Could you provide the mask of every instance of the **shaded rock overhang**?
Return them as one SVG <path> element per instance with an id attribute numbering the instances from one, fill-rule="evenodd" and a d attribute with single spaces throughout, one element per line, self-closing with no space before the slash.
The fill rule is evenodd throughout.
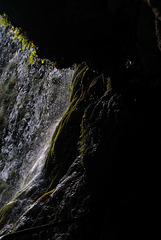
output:
<path id="1" fill-rule="evenodd" d="M 118 63 L 135 51 L 136 45 L 136 29 L 139 10 L 140 0 L 127 1 L 95 0 L 97 1 L 87 0 L 50 0 L 46 1 L 32 0 L 0 0 L 0 13 L 6 12 L 13 25 L 20 27 L 24 30 L 39 48 L 39 56 L 48 58 L 52 60 L 56 60 L 61 67 L 66 67 L 76 62 L 89 61 L 98 68 L 104 69 L 110 63 Z"/>

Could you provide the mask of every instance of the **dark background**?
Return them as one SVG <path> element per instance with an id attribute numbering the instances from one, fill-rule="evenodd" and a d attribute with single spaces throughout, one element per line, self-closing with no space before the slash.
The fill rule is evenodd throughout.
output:
<path id="1" fill-rule="evenodd" d="M 86 150 L 84 160 L 87 173 L 87 180 L 91 199 L 90 214 L 86 221 L 86 233 L 87 239 L 91 238 L 94 229 L 96 233 L 95 240 L 102 230 L 102 240 L 110 235 L 110 240 L 129 239 L 144 239 L 150 236 L 153 240 L 158 230 L 157 223 L 157 216 L 160 206 L 160 172 L 161 114 L 161 76 L 161 56 L 159 47 L 161 42 L 161 25 L 157 15 L 153 10 L 157 8 L 160 13 L 160 0 L 151 0 L 151 6 L 140 0 L 114 0 L 98 1 L 84 0 L 80 1 L 68 0 L 47 1 L 27 0 L 1 0 L 0 5 L 0 13 L 6 12 L 14 25 L 22 28 L 39 48 L 38 55 L 57 61 L 58 67 L 68 67 L 75 63 L 87 61 L 91 68 L 106 75 L 111 77 L 112 87 L 112 94 L 99 96 L 99 90 L 104 87 L 101 81 L 95 91 L 100 98 L 94 97 L 93 106 L 88 99 L 88 93 L 84 102 L 86 110 L 82 106 L 82 99 L 80 99 L 80 117 L 78 111 L 74 115 L 80 118 L 80 122 L 73 121 L 68 129 L 72 129 L 69 135 L 71 140 L 77 126 L 79 136 L 83 111 L 87 114 L 85 134 Z M 96 139 L 99 146 L 97 152 L 90 150 L 92 139 Z M 91 75 L 85 79 L 87 84 L 91 82 L 93 71 Z M 73 146 L 73 142 L 67 137 L 68 142 Z M 65 130 L 62 134 L 64 143 Z"/>
<path id="2" fill-rule="evenodd" d="M 136 45 L 136 30 L 138 18 L 140 1 L 138 0 L 126 1 L 114 1 L 108 0 L 104 1 L 94 0 L 96 1 L 88 0 L 69 0 L 53 1 L 49 0 L 45 1 L 31 0 L 14 0 L 0 0 L 0 9 L 1 13 L 6 12 L 13 25 L 21 27 L 29 36 L 39 48 L 39 56 L 48 58 L 57 61 L 59 66 L 62 67 L 68 66 L 76 62 L 86 61 L 90 61 L 94 67 L 101 69 L 106 69 L 108 65 L 116 64 L 128 56 L 137 54 Z"/>

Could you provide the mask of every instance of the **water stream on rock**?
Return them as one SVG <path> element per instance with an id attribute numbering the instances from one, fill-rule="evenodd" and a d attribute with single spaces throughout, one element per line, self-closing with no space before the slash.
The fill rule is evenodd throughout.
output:
<path id="1" fill-rule="evenodd" d="M 46 155 L 50 146 L 50 141 L 54 131 L 58 123 L 69 105 L 70 85 L 73 70 L 69 69 L 64 69 L 60 70 L 47 60 L 38 59 L 32 65 L 29 61 L 29 58 L 33 51 L 27 45 L 23 50 L 21 44 L 17 38 L 13 39 L 13 34 L 6 28 L 0 27 L 0 125 L 0 207 L 1 207 L 11 200 L 17 192 L 28 191 L 33 187 L 36 182 L 40 182 L 41 171 L 43 166 Z"/>
<path id="2" fill-rule="evenodd" d="M 61 119 L 59 119 L 55 121 L 53 125 L 48 131 L 48 136 L 49 138 L 45 144 L 44 142 L 44 148 L 41 149 L 33 165 L 29 171 L 30 172 L 26 172 L 26 174 L 25 178 L 21 187 L 21 191 L 19 192 L 27 191 L 31 190 L 34 184 L 36 184 L 37 181 L 40 181 L 41 173 L 45 160 L 47 154 L 51 143 L 53 133 L 58 124 L 60 120 Z"/>
<path id="3" fill-rule="evenodd" d="M 16 231 L 62 220 L 70 219 L 79 216 L 84 212 L 85 206 L 88 201 L 88 197 L 83 200 L 82 190 L 84 189 L 85 181 L 84 169 L 79 155 L 76 158 L 71 155 L 74 146 L 70 146 L 78 142 L 73 139 L 79 138 L 80 118 L 78 121 L 73 116 L 74 126 L 78 124 L 78 129 L 71 128 L 71 123 L 65 124 L 66 117 L 70 111 L 71 103 L 69 108 L 70 90 L 70 85 L 76 69 L 57 69 L 53 63 L 46 59 L 41 59 L 37 58 L 31 63 L 30 58 L 33 53 L 33 49 L 26 45 L 22 47 L 22 42 L 16 37 L 9 27 L 0 27 L 0 236 Z M 48 149 L 53 148 L 54 138 L 54 131 L 58 135 L 55 147 L 58 141 L 60 146 L 59 153 L 70 152 L 69 156 L 66 154 L 58 160 L 56 153 L 56 146 L 53 152 Z M 58 228 L 55 233 L 51 233 L 53 239 L 66 239 L 70 233 L 62 228 L 59 232 Z M 61 132 L 65 128 L 65 137 L 59 142 L 59 137 Z M 40 237 L 35 237 L 31 239 L 46 239 L 44 236 Z M 55 175 L 58 180 L 58 182 L 55 182 Z M 62 161 L 66 164 L 59 165 Z M 60 129 L 56 128 L 60 123 Z M 72 141 L 72 144 L 65 144 Z M 76 136 L 72 137 L 76 131 Z M 50 164 L 45 164 L 45 160 Z M 63 121 L 60 122 L 64 115 Z M 65 113 L 68 108 L 67 115 Z M 44 201 L 47 197 L 48 201 Z"/>

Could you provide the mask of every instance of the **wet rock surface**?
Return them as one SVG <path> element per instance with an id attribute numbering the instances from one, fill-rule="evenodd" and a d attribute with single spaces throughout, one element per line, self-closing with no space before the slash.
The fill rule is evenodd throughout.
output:
<path id="1" fill-rule="evenodd" d="M 19 230 L 24 229 L 24 226 L 29 228 L 46 224 L 48 224 L 65 220 L 69 220 L 75 218 L 81 218 L 73 224 L 69 224 L 63 225 L 59 228 L 60 227 L 53 227 L 44 232 L 40 228 L 40 233 L 35 234 L 35 238 L 38 239 L 48 238 L 51 239 L 74 239 L 78 238 L 79 240 L 81 228 L 79 223 L 87 210 L 88 203 L 89 201 L 89 197 L 85 189 L 85 178 L 84 171 L 80 162 L 79 157 L 71 166 L 68 170 L 66 174 L 60 181 L 56 188 L 48 193 L 44 194 L 35 204 L 30 207 L 24 215 L 20 218 L 16 224 L 16 229 Z M 26 238 L 23 235 L 22 239 L 28 239 Z"/>
<path id="2" fill-rule="evenodd" d="M 70 30 L 78 26 L 69 39 L 69 46 L 65 41 L 58 55 L 58 62 L 62 57 L 62 52 L 65 57 L 65 64 L 70 64 L 73 58 L 79 61 L 89 56 L 88 63 L 84 62 L 76 66 L 72 78 L 70 102 L 68 107 L 51 139 L 41 176 L 36 185 L 32 189 L 25 188 L 20 191 L 13 201 L 6 205 L 0 211 L 1 234 L 17 231 L 59 221 L 67 220 L 76 217 L 81 219 L 79 223 L 70 223 L 65 226 L 55 227 L 32 234 L 31 239 L 58 239 L 94 239 L 107 240 L 157 238 L 160 232 L 157 215 L 160 207 L 160 169 L 159 165 L 161 126 L 160 128 L 161 116 L 160 106 L 161 100 L 161 83 L 160 23 L 160 6 L 159 1 L 129 1 L 107 0 L 94 3 L 90 1 L 72 2 L 60 1 L 53 5 L 44 4 L 46 11 L 52 6 L 49 12 L 55 9 L 61 12 L 60 17 L 69 15 L 68 23 L 74 23 Z M 23 106 L 27 111 L 25 117 L 25 122 L 20 122 L 21 130 L 16 129 L 16 133 L 21 134 L 27 123 L 33 136 L 40 117 L 38 109 L 43 109 L 43 117 L 45 112 L 42 100 L 40 105 L 34 104 L 37 100 L 37 89 L 39 85 L 34 84 L 34 97 L 29 90 L 22 90 L 29 93 L 30 104 L 23 99 L 23 93 L 17 101 L 23 100 Z M 45 46 L 45 36 L 38 38 L 42 32 L 37 28 L 34 36 L 46 52 L 54 57 L 55 44 Z M 50 40 L 56 31 L 58 39 L 62 39 L 63 31 L 66 25 L 59 29 L 61 23 L 55 14 L 55 18 L 59 22 L 57 32 L 53 25 L 48 24 Z M 79 35 L 83 36 L 79 39 L 82 47 L 77 52 L 77 48 L 71 51 L 70 45 L 79 43 L 74 39 Z M 44 79 L 45 73 L 42 67 L 46 64 L 40 64 L 40 70 L 36 78 Z M 49 76 L 48 74 L 43 85 L 50 97 L 50 87 L 47 86 Z M 21 14 L 15 16 L 11 14 L 14 21 L 20 24 Z M 36 66 L 34 63 L 28 72 L 33 77 Z M 27 24 L 30 34 L 36 28 Z M 3 179 L 0 183 L 2 189 L 7 188 Z M 26 80 L 24 85 L 29 89 L 29 85 L 33 85 Z M 11 124 L 15 124 L 14 113 L 11 117 Z M 93 25 L 92 31 L 87 32 L 89 24 Z M 33 1 L 33 11 L 36 7 L 37 1 Z M 27 131 L 24 136 L 30 140 L 30 136 Z M 5 166 L 4 161 L 0 168 L 2 172 Z M 71 57 L 68 61 L 68 50 L 70 50 Z M 27 16 L 22 25 L 29 20 Z M 36 21 L 35 25 L 39 26 L 40 22 Z M 36 18 L 41 14 L 41 8 Z M 99 46 L 97 53 L 95 46 Z M 29 124 L 32 118 L 34 123 Z M 98 36 L 92 41 L 94 35 Z M 59 6 L 63 3 L 62 10 Z M 81 14 L 77 16 L 79 9 Z M 20 110 L 16 110 L 18 116 Z M 49 111 L 53 110 L 49 106 Z M 16 4 L 21 2 L 17 0 Z M 31 18 L 35 17 L 34 13 Z M 28 239 L 28 235 L 24 237 Z"/>
<path id="3" fill-rule="evenodd" d="M 58 70 L 49 61 L 45 60 L 42 62 L 40 59 L 36 61 L 31 65 L 29 61 L 29 58 L 32 52 L 26 45 L 25 50 L 21 49 L 21 44 L 18 39 L 13 39 L 13 33 L 8 29 L 0 27 L 1 39 L 0 47 L 1 51 L 1 63 L 0 68 L 1 72 L 0 81 L 2 94 L 1 99 L 1 113 L 2 123 L 5 122 L 1 130 L 1 158 L 0 162 L 1 170 L 1 179 L 10 185 L 9 196 L 5 191 L 4 198 L 7 199 L 12 197 L 12 191 L 15 193 L 17 187 L 21 184 L 26 174 L 35 162 L 35 158 L 38 158 L 47 141 L 53 133 L 55 124 L 58 122 L 69 103 L 69 93 L 72 70 L 68 69 Z M 1 198 L 1 204 L 3 204 L 3 200 Z"/>

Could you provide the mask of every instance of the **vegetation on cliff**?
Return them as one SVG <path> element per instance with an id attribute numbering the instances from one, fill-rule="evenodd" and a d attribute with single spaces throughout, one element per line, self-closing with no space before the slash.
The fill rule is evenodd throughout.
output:
<path id="1" fill-rule="evenodd" d="M 8 20 L 8 16 L 6 14 L 2 14 L 4 15 L 0 16 L 0 23 L 1 27 L 10 28 L 10 32 L 13 33 L 13 39 L 14 39 L 18 38 L 22 45 L 22 49 L 24 49 L 27 45 L 29 49 L 33 51 L 32 52 L 29 58 L 30 64 L 33 64 L 34 62 L 38 57 L 38 56 L 36 52 L 36 47 L 32 41 L 29 41 L 28 36 L 27 38 L 27 33 L 26 33 L 20 28 L 12 26 L 12 25 Z"/>
<path id="2" fill-rule="evenodd" d="M 69 38 L 71 42 L 65 41 L 61 34 L 59 35 L 60 45 L 64 42 L 61 52 L 54 50 L 58 54 L 59 62 L 65 54 L 65 63 L 69 62 L 73 59 L 77 59 L 80 63 L 83 57 L 88 61 L 75 65 L 71 86 L 70 103 L 52 137 L 51 145 L 45 161 L 42 174 L 43 180 L 39 189 L 25 192 L 25 198 L 34 197 L 34 202 L 22 215 L 16 216 L 17 221 L 13 220 L 10 227 L 16 231 L 29 227 L 40 225 L 58 220 L 68 219 L 77 216 L 83 216 L 83 230 L 77 223 L 69 226 L 46 233 L 45 237 L 51 239 L 78 239 L 82 232 L 81 239 L 90 239 L 94 228 L 95 234 L 94 239 L 134 239 L 151 237 L 153 240 L 158 220 L 155 215 L 160 205 L 160 196 L 158 191 L 160 182 L 159 163 L 158 157 L 160 153 L 161 119 L 160 103 L 161 99 L 161 71 L 160 34 L 160 8 L 159 1 L 148 1 L 149 7 L 146 2 L 137 0 L 131 1 L 126 0 L 120 1 L 110 0 L 93 3 L 89 1 L 81 1 L 81 3 L 70 1 L 64 6 L 60 16 L 73 12 L 68 22 L 72 22 L 71 28 L 73 31 Z M 5 208 L 0 211 L 2 222 L 8 219 L 8 210 L 12 217 L 16 209 L 14 205 L 10 209 Z M 53 12 L 63 1 L 56 1 L 56 8 L 51 4 L 51 11 L 55 18 Z M 44 240 L 44 231 L 36 235 L 37 239 Z M 78 38 L 82 44 L 79 50 L 73 43 L 77 42 Z M 74 30 L 73 18 L 79 20 L 76 30 Z M 79 13 L 84 13 L 85 25 L 79 22 L 82 17 Z M 50 41 L 54 39 L 53 33 L 49 27 L 48 33 L 51 37 Z M 48 52 L 54 46 L 54 42 L 47 48 Z M 24 203 L 22 193 L 16 200 L 20 199 Z M 89 13 L 91 9 L 100 11 L 92 11 L 91 16 Z M 41 195 L 37 194 L 38 190 L 42 190 Z M 67 58 L 71 53 L 71 58 L 68 62 Z M 49 25 L 55 30 L 56 23 L 55 25 Z M 68 32 L 69 27 L 64 33 L 61 28 L 63 34 Z M 42 43 L 44 48 L 44 37 Z M 90 47 L 91 39 L 93 43 Z M 61 53 L 66 49 L 65 53 Z"/>

